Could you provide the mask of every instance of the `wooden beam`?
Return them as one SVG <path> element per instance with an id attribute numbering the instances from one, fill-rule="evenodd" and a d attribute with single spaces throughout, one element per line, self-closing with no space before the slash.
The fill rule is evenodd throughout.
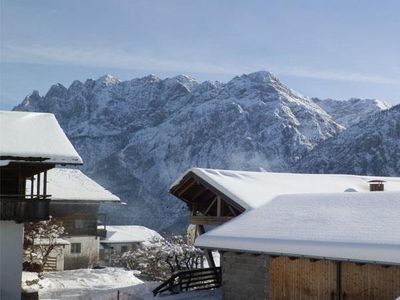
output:
<path id="1" fill-rule="evenodd" d="M 33 199 L 34 193 L 34 176 L 31 176 L 31 199 Z"/>
<path id="2" fill-rule="evenodd" d="M 41 178 L 41 173 L 38 173 L 37 176 L 37 186 L 36 190 L 37 196 L 38 198 L 40 194 L 40 183 L 41 179 L 40 176 Z"/>
<path id="3" fill-rule="evenodd" d="M 219 216 L 190 216 L 189 221 L 190 224 L 205 225 L 215 225 L 222 224 L 232 219 L 232 217 L 227 217 L 223 216 L 217 217 Z"/>
<path id="4" fill-rule="evenodd" d="M 47 171 L 48 170 L 44 171 L 43 184 L 43 196 L 45 197 L 47 193 Z"/>
<path id="5" fill-rule="evenodd" d="M 180 191 L 176 194 L 180 197 L 189 189 L 196 183 L 196 180 L 193 179 L 189 181 L 191 182 L 187 184 L 188 185 L 184 187 L 183 190 Z"/>
<path id="6" fill-rule="evenodd" d="M 216 202 L 217 200 L 218 199 L 214 198 L 211 203 L 207 208 L 204 213 L 204 215 L 208 215 L 207 214 L 209 211 L 213 206 Z"/>
<path id="7" fill-rule="evenodd" d="M 221 198 L 218 194 L 217 196 L 217 216 L 220 217 L 221 215 Z"/>
<path id="8" fill-rule="evenodd" d="M 234 209 L 233 209 L 231 205 L 227 204 L 227 205 L 233 216 L 237 216 L 237 214 Z"/>

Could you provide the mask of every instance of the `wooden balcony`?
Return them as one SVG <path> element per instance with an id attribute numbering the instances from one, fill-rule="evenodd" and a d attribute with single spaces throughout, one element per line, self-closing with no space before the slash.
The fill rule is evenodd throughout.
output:
<path id="1" fill-rule="evenodd" d="M 0 220 L 10 220 L 18 222 L 16 223 L 32 222 L 45 220 L 49 220 L 49 209 L 50 195 L 34 195 L 36 196 L 28 195 L 0 195 Z"/>
<path id="2" fill-rule="evenodd" d="M 97 236 L 101 238 L 102 239 L 106 238 L 107 234 L 107 230 L 104 228 L 98 228 L 97 231 Z"/>

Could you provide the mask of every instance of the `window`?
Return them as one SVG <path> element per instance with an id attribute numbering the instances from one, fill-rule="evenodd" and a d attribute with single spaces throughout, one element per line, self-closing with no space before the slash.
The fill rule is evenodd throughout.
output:
<path id="1" fill-rule="evenodd" d="M 72 253 L 76 254 L 81 253 L 81 243 L 71 243 L 71 253 Z"/>
<path id="2" fill-rule="evenodd" d="M 127 252 L 128 250 L 128 246 L 121 246 L 121 253 Z"/>

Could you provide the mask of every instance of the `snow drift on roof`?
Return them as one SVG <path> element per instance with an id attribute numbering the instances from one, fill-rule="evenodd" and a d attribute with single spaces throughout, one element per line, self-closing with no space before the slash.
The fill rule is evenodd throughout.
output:
<path id="1" fill-rule="evenodd" d="M 328 258 L 343 260 L 349 260 L 400 264 L 400 192 L 390 192 L 386 193 L 377 192 L 369 193 L 304 194 L 278 196 L 263 206 L 245 213 L 229 222 L 197 238 L 196 245 L 201 247 L 286 255 Z"/>
<path id="2" fill-rule="evenodd" d="M 155 231 L 143 226 L 131 225 L 126 225 L 122 226 L 106 226 L 107 234 L 105 239 L 99 242 L 104 244 L 113 243 L 124 243 L 143 242 L 150 241 L 154 238 L 158 238 L 162 239 L 161 235 Z M 103 228 L 103 226 L 99 226 L 99 228 Z"/>
<path id="3" fill-rule="evenodd" d="M 369 191 L 369 185 L 367 181 L 377 179 L 386 181 L 385 186 L 385 191 L 400 191 L 400 178 L 388 177 L 357 176 L 353 175 L 315 174 L 280 173 L 221 170 L 194 168 L 188 171 L 171 186 L 177 186 L 185 175 L 192 172 L 210 184 L 218 190 L 247 210 L 259 207 L 279 195 L 286 194 L 315 193 L 337 193 L 352 190 L 360 192 L 365 192 Z"/>
<path id="4" fill-rule="evenodd" d="M 75 169 L 57 168 L 47 171 L 47 193 L 52 196 L 51 201 L 70 201 L 99 202 L 119 202 L 120 198 L 113 194 L 87 176 L 79 170 Z M 27 194 L 30 194 L 30 181 L 27 181 Z"/>
<path id="5" fill-rule="evenodd" d="M 82 164 L 82 159 L 76 151 L 61 128 L 53 114 L 47 113 L 15 112 L 5 111 L 0 111 L 0 124 L 1 134 L 0 155 L 4 160 L 15 161 L 42 161 L 48 163 L 75 164 Z"/>

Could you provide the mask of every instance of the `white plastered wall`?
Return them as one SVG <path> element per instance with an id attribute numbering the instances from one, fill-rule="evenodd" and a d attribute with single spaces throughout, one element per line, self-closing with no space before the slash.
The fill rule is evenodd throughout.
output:
<path id="1" fill-rule="evenodd" d="M 71 253 L 71 246 L 67 245 L 64 250 L 64 265 L 65 269 L 71 269 L 86 268 L 91 267 L 98 264 L 99 258 L 99 238 L 94 236 L 81 236 L 77 237 L 62 237 L 66 240 L 71 243 L 81 243 L 81 253 Z"/>
<path id="2" fill-rule="evenodd" d="M 13 221 L 0 221 L 0 299 L 7 299 L 12 300 L 21 298 L 21 287 L 22 265 L 23 237 L 23 231 L 24 229 L 23 224 L 18 224 Z"/>

